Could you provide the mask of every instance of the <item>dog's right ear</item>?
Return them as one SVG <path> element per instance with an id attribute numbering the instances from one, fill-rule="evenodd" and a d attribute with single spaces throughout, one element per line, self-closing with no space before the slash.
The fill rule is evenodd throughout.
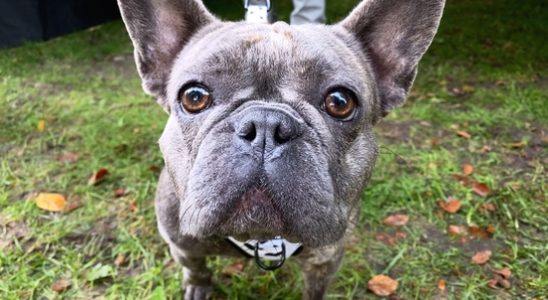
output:
<path id="1" fill-rule="evenodd" d="M 155 97 L 165 110 L 169 112 L 169 106 L 166 97 L 166 86 L 175 58 L 193 34 L 205 26 L 217 20 L 205 7 L 200 0 L 117 0 L 125 24 L 133 44 L 136 64 L 143 83 L 143 89 L 149 94 Z"/>

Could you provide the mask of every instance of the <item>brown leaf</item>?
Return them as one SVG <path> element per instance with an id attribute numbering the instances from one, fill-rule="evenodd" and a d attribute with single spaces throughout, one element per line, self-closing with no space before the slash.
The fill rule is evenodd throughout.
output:
<path id="1" fill-rule="evenodd" d="M 504 288 L 506 289 L 510 289 L 511 288 L 511 284 L 509 280 L 505 279 L 502 279 L 498 281 L 499 285 L 500 285 Z"/>
<path id="2" fill-rule="evenodd" d="M 79 158 L 80 157 L 76 154 L 72 152 L 64 152 L 64 153 L 57 157 L 57 161 L 66 162 L 76 162 Z"/>
<path id="3" fill-rule="evenodd" d="M 487 153 L 491 151 L 493 149 L 488 145 L 484 145 L 481 150 L 483 153 Z"/>
<path id="4" fill-rule="evenodd" d="M 464 131 L 456 131 L 456 134 L 461 137 L 465 139 L 470 139 L 471 137 L 471 136 L 468 132 Z"/>
<path id="5" fill-rule="evenodd" d="M 453 197 L 447 197 L 449 198 L 445 201 L 439 201 L 439 206 L 445 211 L 452 214 L 457 213 L 461 206 L 461 201 Z"/>
<path id="6" fill-rule="evenodd" d="M 397 290 L 398 286 L 398 282 L 390 277 L 383 275 L 377 275 L 368 281 L 368 289 L 372 291 L 375 295 L 380 296 L 389 296 Z"/>
<path id="7" fill-rule="evenodd" d="M 436 147 L 440 145 L 441 143 L 440 139 L 436 138 L 432 138 L 431 141 L 431 145 L 432 147 Z"/>
<path id="8" fill-rule="evenodd" d="M 125 188 L 119 187 L 121 188 L 118 188 L 113 191 L 114 197 L 118 198 L 123 196 L 127 193 L 126 192 Z"/>
<path id="9" fill-rule="evenodd" d="M 454 236 L 458 236 L 463 235 L 465 234 L 465 230 L 464 226 L 460 225 L 449 225 L 447 230 L 449 235 Z"/>
<path id="10" fill-rule="evenodd" d="M 482 250 L 484 251 L 479 251 L 475 253 L 475 255 L 471 258 L 472 263 L 480 265 L 484 264 L 488 262 L 492 254 L 493 253 L 489 250 Z"/>
<path id="11" fill-rule="evenodd" d="M 68 289 L 72 284 L 71 283 L 71 282 L 65 279 L 60 279 L 53 283 L 51 287 L 52 290 L 58 293 L 61 293 Z"/>
<path id="12" fill-rule="evenodd" d="M 472 185 L 472 190 L 478 195 L 484 197 L 488 196 L 490 194 L 490 190 L 488 186 L 486 184 L 478 182 L 474 182 Z"/>
<path id="13" fill-rule="evenodd" d="M 223 268 L 222 273 L 224 275 L 231 276 L 233 275 L 242 273 L 244 269 L 244 265 L 243 262 L 239 261 L 237 261 L 232 264 L 228 265 Z"/>
<path id="14" fill-rule="evenodd" d="M 494 235 L 494 234 L 496 231 L 496 229 L 494 225 L 490 224 L 485 228 L 486 233 L 490 234 L 488 235 L 490 236 Z"/>
<path id="15" fill-rule="evenodd" d="M 495 279 L 490 279 L 487 284 L 487 286 L 493 289 L 497 289 L 498 279 L 493 278 Z"/>
<path id="16" fill-rule="evenodd" d="M 509 279 L 512 273 L 510 269 L 508 268 L 504 268 L 500 269 L 495 269 L 494 272 L 495 273 L 500 275 L 506 279 Z"/>
<path id="17" fill-rule="evenodd" d="M 120 254 L 115 258 L 114 263 L 117 267 L 119 267 L 125 265 L 127 262 L 127 260 L 125 256 Z"/>
<path id="18" fill-rule="evenodd" d="M 149 168 L 150 171 L 154 173 L 159 173 L 161 171 L 161 167 L 160 167 L 156 165 L 150 165 Z"/>
<path id="19" fill-rule="evenodd" d="M 136 200 L 133 200 L 129 202 L 128 207 L 131 212 L 136 212 L 138 210 L 138 206 L 137 205 Z"/>
<path id="20" fill-rule="evenodd" d="M 105 179 L 106 175 L 108 175 L 109 171 L 105 168 L 100 168 L 90 177 L 88 181 L 88 185 L 95 185 Z"/>
<path id="21" fill-rule="evenodd" d="M 495 212 L 496 210 L 496 209 L 493 203 L 484 203 L 480 205 L 480 211 L 487 212 Z"/>
<path id="22" fill-rule="evenodd" d="M 60 194 L 54 193 L 40 193 L 37 197 L 35 201 L 37 206 L 42 209 L 53 212 L 60 212 L 64 210 L 66 205 L 66 201 L 64 196 Z"/>
<path id="23" fill-rule="evenodd" d="M 473 165 L 469 164 L 464 164 L 463 167 L 463 174 L 466 176 L 468 176 L 472 174 L 474 170 L 474 169 Z"/>
<path id="24" fill-rule="evenodd" d="M 437 283 L 437 285 L 438 289 L 442 290 L 442 291 L 446 289 L 446 281 L 443 279 L 439 279 Z"/>
<path id="25" fill-rule="evenodd" d="M 409 216 L 405 214 L 394 214 L 385 218 L 383 223 L 387 226 L 391 226 L 395 227 L 399 226 L 403 226 L 407 224 L 409 220 Z"/>
<path id="26" fill-rule="evenodd" d="M 72 199 L 66 206 L 64 210 L 65 213 L 68 213 L 73 211 L 83 206 L 83 204 L 80 200 L 76 200 L 72 201 Z"/>
<path id="27" fill-rule="evenodd" d="M 472 184 L 472 180 L 468 177 L 463 175 L 458 174 L 455 174 L 451 175 L 453 179 L 454 179 L 458 181 L 464 185 L 464 186 L 468 186 Z"/>
<path id="28" fill-rule="evenodd" d="M 520 149 L 525 147 L 526 145 L 525 143 L 521 142 L 514 142 L 516 143 L 512 143 L 508 144 L 508 147 L 512 149 Z"/>

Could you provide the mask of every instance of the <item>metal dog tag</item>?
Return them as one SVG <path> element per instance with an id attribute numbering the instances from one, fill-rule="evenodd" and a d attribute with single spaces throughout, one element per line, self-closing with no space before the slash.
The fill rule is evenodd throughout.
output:
<path id="1" fill-rule="evenodd" d="M 271 23 L 272 19 L 270 15 L 271 5 L 270 0 L 246 0 L 244 4 L 245 10 L 246 10 L 245 19 L 247 22 L 258 23 Z"/>

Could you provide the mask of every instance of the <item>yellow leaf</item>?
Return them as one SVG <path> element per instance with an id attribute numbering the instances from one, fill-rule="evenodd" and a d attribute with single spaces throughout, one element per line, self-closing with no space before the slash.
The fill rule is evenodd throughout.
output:
<path id="1" fill-rule="evenodd" d="M 40 208 L 44 210 L 55 212 L 60 212 L 64 210 L 66 205 L 66 201 L 64 196 L 60 194 L 52 193 L 40 193 L 36 199 L 36 205 Z"/>
<path id="2" fill-rule="evenodd" d="M 37 129 L 39 132 L 43 132 L 45 130 L 46 124 L 44 120 L 40 120 L 37 124 Z"/>

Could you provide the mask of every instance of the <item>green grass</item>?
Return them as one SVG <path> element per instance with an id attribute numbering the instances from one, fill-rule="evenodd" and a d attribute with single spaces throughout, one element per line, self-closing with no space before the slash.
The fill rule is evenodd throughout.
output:
<path id="1" fill-rule="evenodd" d="M 462 1 L 449 1 L 439 34 L 422 62 L 416 83 L 408 103 L 390 115 L 377 129 L 382 153 L 369 187 L 364 191 L 362 217 L 353 243 L 349 245 L 343 266 L 329 291 L 329 299 L 371 299 L 376 297 L 367 289 L 367 282 L 373 275 L 383 273 L 399 280 L 398 296 L 404 299 L 540 299 L 548 295 L 548 210 L 547 194 L 548 94 L 547 90 L 548 50 L 548 12 L 546 4 L 536 1 Z M 112 299 L 150 299 L 179 298 L 181 275 L 156 231 L 153 207 L 153 193 L 162 160 L 156 144 L 166 118 L 162 109 L 143 93 L 133 63 L 130 44 L 121 22 L 116 22 L 53 40 L 0 51 L 0 299 L 89 299 L 98 297 Z M 217 257 L 209 262 L 216 274 L 215 299 L 298 299 L 302 285 L 297 266 L 292 261 L 275 273 L 261 272 L 250 262 L 244 260 L 245 273 L 236 275 L 223 275 L 223 267 L 235 260 Z M 83 207 L 66 214 L 47 213 L 37 208 L 33 200 L 37 192 L 59 192 L 67 196 L 70 203 L 81 202 Z M 463 242 L 446 234 L 448 224 L 486 226 L 492 224 L 496 230 L 491 238 Z M 492 193 L 481 198 L 451 176 L 461 172 L 462 163 L 472 163 L 475 169 L 472 179 L 488 184 Z M 228 19 L 241 19 L 240 1 L 208 1 L 212 10 Z M 509 289 L 487 287 L 493 268 L 509 267 L 512 271 Z M 332 22 L 343 17 L 357 1 L 328 1 L 328 19 Z M 394 229 L 383 226 L 383 218 L 396 211 L 410 215 L 410 221 L 404 228 Z M 450 195 L 462 201 L 462 209 L 454 215 L 440 213 L 437 202 Z M 491 249 L 494 255 L 484 267 L 471 264 L 470 257 L 478 250 Z M 88 187 L 87 181 L 92 172 L 102 166 L 110 172 L 104 183 Z M 378 240 L 379 235 L 399 232 L 406 235 L 393 246 Z M 59 279 L 68 279 L 72 286 L 59 296 L 50 286 Z M 290 1 L 276 1 L 280 18 L 286 20 L 291 8 Z M 58 156 L 67 152 L 79 154 L 76 162 L 57 161 Z M 480 209 L 483 203 L 492 203 L 497 210 L 488 213 Z M 126 187 L 127 195 L 114 198 L 113 189 Z M 468 140 L 456 136 L 457 129 L 466 131 L 473 136 Z M 440 278 L 448 283 L 443 293 L 436 286 Z M 119 255 L 126 257 L 126 263 L 118 266 L 114 262 Z M 37 123 L 45 120 L 45 131 L 37 131 Z M 516 142 L 524 143 L 522 148 L 511 147 Z M 482 151 L 485 145 L 492 149 L 488 152 Z"/>

